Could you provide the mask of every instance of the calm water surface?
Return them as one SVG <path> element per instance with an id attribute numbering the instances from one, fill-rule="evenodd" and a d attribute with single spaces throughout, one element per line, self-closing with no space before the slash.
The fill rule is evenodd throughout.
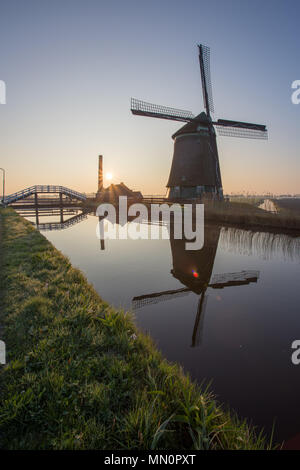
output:
<path id="1" fill-rule="evenodd" d="M 205 226 L 205 245 L 200 251 L 186 251 L 183 240 L 105 240 L 105 250 L 100 250 L 100 243 L 96 236 L 97 217 L 88 216 L 83 221 L 64 230 L 41 231 L 56 247 L 69 257 L 72 263 L 83 271 L 103 299 L 118 307 L 133 310 L 138 327 L 151 335 L 158 347 L 169 361 L 178 361 L 194 380 L 211 382 L 211 388 L 221 401 L 255 424 L 269 431 L 275 420 L 275 440 L 289 439 L 300 433 L 300 367 L 291 363 L 291 344 L 296 339 L 300 339 L 300 238 L 211 226 Z"/>

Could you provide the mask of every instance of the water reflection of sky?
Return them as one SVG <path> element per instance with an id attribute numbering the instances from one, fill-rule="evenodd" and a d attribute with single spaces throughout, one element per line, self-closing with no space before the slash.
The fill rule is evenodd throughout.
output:
<path id="1" fill-rule="evenodd" d="M 298 403 L 300 388 L 300 368 L 291 364 L 291 342 L 300 338 L 299 299 L 300 260 L 299 253 L 300 239 L 265 233 L 255 233 L 226 228 L 213 236 L 206 234 L 210 244 L 208 257 L 212 257 L 212 275 L 241 272 L 247 270 L 260 271 L 258 280 L 245 285 L 229 286 L 219 289 L 207 287 L 199 318 L 199 300 L 201 295 L 192 290 L 156 299 L 135 310 L 136 323 L 144 331 L 149 332 L 161 351 L 169 360 L 180 362 L 196 381 L 212 381 L 212 389 L 222 401 L 234 409 L 243 417 L 247 417 L 255 424 L 270 429 L 275 418 L 277 422 L 275 435 L 277 439 L 289 438 L 300 432 L 300 410 Z M 180 264 L 188 266 L 193 261 L 187 260 L 180 246 L 171 245 L 170 240 L 105 240 L 105 251 L 100 251 L 100 242 L 96 237 L 97 218 L 90 216 L 86 220 L 65 230 L 44 232 L 47 238 L 71 260 L 73 264 L 81 269 L 103 298 L 117 307 L 132 309 L 132 298 L 149 294 L 180 290 L 193 284 L 184 284 L 172 275 L 171 270 L 180 272 Z M 195 253 L 195 263 L 204 262 L 200 254 Z M 203 268 L 208 273 L 210 268 L 208 260 Z M 179 277 L 183 278 L 187 273 L 179 273 Z M 214 243 L 216 254 L 212 255 Z"/>

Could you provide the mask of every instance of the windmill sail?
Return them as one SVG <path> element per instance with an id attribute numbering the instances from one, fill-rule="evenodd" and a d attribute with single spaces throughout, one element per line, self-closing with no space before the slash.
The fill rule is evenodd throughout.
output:
<path id="1" fill-rule="evenodd" d="M 194 347 L 199 346 L 202 342 L 203 333 L 204 325 L 204 320 L 205 312 L 208 296 L 205 291 L 200 295 L 200 296 L 198 304 L 197 314 L 196 315 L 194 327 L 192 337 L 192 342 L 191 346 Z"/>
<path id="2" fill-rule="evenodd" d="M 210 113 L 214 113 L 214 106 L 212 92 L 211 76 L 210 69 L 210 47 L 202 45 L 198 45 L 199 53 L 199 59 L 201 75 L 202 86 L 204 106 L 206 110 L 208 116 L 210 116 Z"/>
<path id="3" fill-rule="evenodd" d="M 219 274 L 215 274 L 212 278 L 209 286 L 213 288 L 220 288 L 238 285 L 238 286 L 246 284 L 249 284 L 253 282 L 257 282 L 259 275 L 259 271 L 253 270 L 243 271 L 239 272 Z"/>
<path id="4" fill-rule="evenodd" d="M 177 109 L 169 107 L 154 104 L 143 101 L 133 98 L 131 98 L 131 110 L 133 114 L 172 120 L 186 122 L 193 121 L 195 116 L 190 111 Z"/>
<path id="5" fill-rule="evenodd" d="M 268 139 L 268 135 L 267 131 L 262 131 L 244 128 L 231 127 L 227 127 L 225 128 L 221 126 L 216 125 L 215 127 L 216 127 L 218 131 L 218 135 L 223 136 L 224 136 L 253 139 L 261 139 L 266 140 Z"/>
<path id="6" fill-rule="evenodd" d="M 246 285 L 257 281 L 259 277 L 259 271 L 249 270 L 248 271 L 244 270 L 244 271 L 232 273 L 216 274 L 212 277 L 211 281 L 206 286 L 203 291 L 204 293 L 207 287 L 211 287 L 215 289 L 227 287 L 231 286 L 235 286 Z M 135 310 L 141 308 L 150 304 L 156 304 L 160 302 L 188 295 L 192 292 L 192 289 L 188 287 L 189 288 L 181 288 L 174 290 L 170 290 L 159 292 L 152 293 L 144 295 L 134 297 L 132 300 L 132 309 Z"/>
<path id="7" fill-rule="evenodd" d="M 226 136 L 245 138 L 262 139 L 268 139 L 268 133 L 265 125 L 256 124 L 252 123 L 248 123 L 237 121 L 226 120 L 222 119 L 217 119 L 219 120 L 213 123 L 217 129 L 219 135 Z"/>
<path id="8" fill-rule="evenodd" d="M 135 297 L 132 300 L 132 309 L 135 310 L 150 304 L 156 304 L 163 301 L 171 300 L 175 298 L 185 296 L 191 293 L 191 290 L 188 288 L 180 288 L 180 289 L 164 291 L 156 293 L 153 293 Z"/>

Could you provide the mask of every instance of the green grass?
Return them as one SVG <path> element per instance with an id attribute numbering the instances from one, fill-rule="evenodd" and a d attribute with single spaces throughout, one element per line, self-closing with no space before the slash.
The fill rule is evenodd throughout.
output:
<path id="1" fill-rule="evenodd" d="M 193 384 L 178 365 L 172 364 L 163 359 L 148 337 L 141 334 L 136 328 L 130 315 L 113 309 L 100 298 L 82 274 L 29 223 L 16 214 L 12 209 L 0 209 L 1 235 L 1 289 L 0 322 L 4 327 L 4 338 L 7 350 L 7 364 L 0 369 L 0 445 L 2 449 L 258 449 L 270 447 L 262 433 L 256 434 L 254 429 L 221 407 L 209 390 Z"/>

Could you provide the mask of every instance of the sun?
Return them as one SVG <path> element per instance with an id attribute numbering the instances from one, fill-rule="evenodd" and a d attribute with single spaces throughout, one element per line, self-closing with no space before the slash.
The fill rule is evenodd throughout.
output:
<path id="1" fill-rule="evenodd" d="M 106 178 L 107 180 L 111 180 L 113 176 L 112 173 L 108 172 L 107 174 L 106 172 Z"/>

